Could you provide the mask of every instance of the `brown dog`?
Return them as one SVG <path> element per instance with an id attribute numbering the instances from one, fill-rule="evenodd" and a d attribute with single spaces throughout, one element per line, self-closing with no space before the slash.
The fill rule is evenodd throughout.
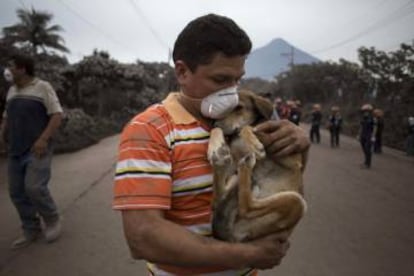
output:
<path id="1" fill-rule="evenodd" d="M 217 121 L 211 133 L 208 149 L 208 158 L 214 170 L 214 176 L 213 235 L 218 239 L 230 241 L 246 241 L 280 231 L 287 230 L 291 231 L 303 215 L 306 209 L 306 204 L 301 194 L 303 190 L 302 183 L 303 162 L 301 154 L 295 154 L 281 159 L 276 162 L 267 157 L 264 148 L 253 131 L 253 126 L 263 121 L 269 120 L 273 113 L 273 106 L 271 102 L 249 91 L 244 90 L 239 93 L 239 105 L 225 118 Z"/>

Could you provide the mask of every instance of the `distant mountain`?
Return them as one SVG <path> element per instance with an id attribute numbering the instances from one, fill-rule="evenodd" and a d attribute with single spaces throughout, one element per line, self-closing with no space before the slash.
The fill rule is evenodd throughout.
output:
<path id="1" fill-rule="evenodd" d="M 245 77 L 248 78 L 256 77 L 268 80 L 272 79 L 277 75 L 285 71 L 289 70 L 290 62 L 293 60 L 293 64 L 308 64 L 320 62 L 320 60 L 301 50 L 293 46 L 281 38 L 276 38 L 266 45 L 260 48 L 253 50 L 246 61 L 246 73 Z M 291 59 L 292 55 L 294 59 Z"/>

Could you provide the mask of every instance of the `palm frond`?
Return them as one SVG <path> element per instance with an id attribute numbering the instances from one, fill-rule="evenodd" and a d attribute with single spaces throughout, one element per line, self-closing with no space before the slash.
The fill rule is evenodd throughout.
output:
<path id="1" fill-rule="evenodd" d="M 70 52 L 64 45 L 64 40 L 58 33 L 64 30 L 60 25 L 50 25 L 53 15 L 45 11 L 37 11 L 32 6 L 31 10 L 19 9 L 16 12 L 20 22 L 14 25 L 5 27 L 2 29 L 4 39 L 13 43 L 29 44 L 32 45 L 33 51 L 36 54 L 38 46 L 43 49 L 50 48 L 65 52 Z"/>

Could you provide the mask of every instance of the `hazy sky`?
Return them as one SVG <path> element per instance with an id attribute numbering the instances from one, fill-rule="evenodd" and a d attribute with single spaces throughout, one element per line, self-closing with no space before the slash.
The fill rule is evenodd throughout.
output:
<path id="1" fill-rule="evenodd" d="M 357 61 L 357 49 L 361 46 L 374 47 L 380 50 L 389 51 L 397 49 L 402 42 L 414 43 L 414 0 L 249 0 L 145 0 L 0 0 L 0 28 L 17 23 L 16 9 L 22 7 L 48 11 L 54 15 L 53 23 L 61 25 L 65 30 L 62 34 L 71 53 L 67 56 L 71 62 L 76 62 L 85 55 L 90 55 L 94 48 L 108 51 L 112 57 L 122 62 L 134 62 L 138 59 L 144 61 L 168 61 L 168 49 L 172 47 L 178 34 L 190 20 L 208 13 L 218 13 L 232 18 L 246 31 L 252 40 L 254 48 L 262 47 L 275 38 L 282 38 L 298 48 L 311 54 L 320 59 L 336 61 L 341 57 L 351 61 Z"/>

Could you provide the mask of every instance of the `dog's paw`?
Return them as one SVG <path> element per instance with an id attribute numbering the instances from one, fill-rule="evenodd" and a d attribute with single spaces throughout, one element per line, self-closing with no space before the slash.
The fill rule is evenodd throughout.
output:
<path id="1" fill-rule="evenodd" d="M 210 138 L 207 153 L 207 157 L 210 163 L 214 167 L 222 167 L 226 166 L 231 165 L 232 161 L 231 152 L 229 147 L 226 143 L 223 132 L 220 128 L 213 128 L 210 134 Z"/>
<path id="2" fill-rule="evenodd" d="M 244 165 L 251 169 L 254 168 L 254 167 L 256 163 L 256 155 L 254 154 L 248 154 L 239 160 L 239 166 L 243 166 Z"/>
<path id="3" fill-rule="evenodd" d="M 232 159 L 230 149 L 227 144 L 224 143 L 224 142 L 214 147 L 209 147 L 208 150 L 208 159 L 210 163 L 213 167 L 223 167 L 230 166 L 232 163 Z"/>
<path id="4" fill-rule="evenodd" d="M 265 158 L 266 154 L 265 149 L 262 143 L 261 143 L 257 138 L 252 141 L 253 143 L 251 145 L 252 149 L 251 149 L 255 154 L 257 159 L 261 159 Z"/>
<path id="5" fill-rule="evenodd" d="M 265 158 L 266 154 L 265 149 L 263 145 L 259 140 L 255 134 L 253 132 L 251 126 L 243 128 L 240 134 L 244 142 L 249 153 L 254 153 L 257 159 L 261 159 Z"/>

